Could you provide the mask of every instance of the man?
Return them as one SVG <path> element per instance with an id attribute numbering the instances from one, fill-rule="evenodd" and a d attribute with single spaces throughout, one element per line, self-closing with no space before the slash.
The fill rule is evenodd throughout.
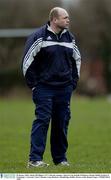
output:
<path id="1" fill-rule="evenodd" d="M 31 136 L 31 145 L 29 158 L 28 167 L 37 167 L 42 166 L 42 167 L 50 165 L 43 161 L 43 155 L 45 150 L 47 134 L 48 129 L 50 120 L 51 120 L 51 134 L 50 138 L 51 148 L 51 154 L 55 165 L 59 165 L 69 166 L 66 155 L 68 145 L 67 136 L 68 127 L 70 116 L 70 102 L 72 91 L 75 90 L 80 74 L 81 57 L 78 49 L 75 44 L 75 40 L 72 34 L 68 31 L 69 23 L 69 16 L 66 10 L 60 7 L 56 7 L 51 10 L 49 17 L 49 23 L 41 27 L 29 37 L 27 41 L 23 59 L 23 71 L 26 81 L 28 85 L 32 90 L 32 94 L 35 105 L 35 112 L 36 118 L 33 123 L 32 127 Z"/>

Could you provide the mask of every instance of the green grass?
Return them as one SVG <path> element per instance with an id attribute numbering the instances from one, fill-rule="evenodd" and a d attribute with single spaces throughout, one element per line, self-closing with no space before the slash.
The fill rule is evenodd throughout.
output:
<path id="1" fill-rule="evenodd" d="M 32 124 L 32 120 L 34 119 L 34 106 L 32 103 L 31 99 L 0 99 L 0 172 L 21 173 L 82 173 L 111 173 L 111 152 L 110 154 L 111 148 L 111 104 L 105 98 L 97 99 L 91 99 L 85 98 L 73 97 L 71 104 L 72 117 L 70 121 L 69 131 L 68 136 L 69 142 L 69 146 L 67 156 L 71 165 L 70 167 L 59 167 L 54 165 L 51 158 L 50 149 L 50 145 L 49 138 L 50 132 L 48 132 L 48 137 L 46 149 L 44 156 L 44 160 L 51 165 L 47 168 L 39 168 L 27 169 L 26 166 L 29 152 L 30 132 Z"/>

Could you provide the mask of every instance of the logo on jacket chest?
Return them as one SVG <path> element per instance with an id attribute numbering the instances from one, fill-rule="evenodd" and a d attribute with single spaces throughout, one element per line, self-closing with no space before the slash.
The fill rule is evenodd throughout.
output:
<path id="1" fill-rule="evenodd" d="M 52 40 L 51 36 L 48 36 L 46 40 Z"/>

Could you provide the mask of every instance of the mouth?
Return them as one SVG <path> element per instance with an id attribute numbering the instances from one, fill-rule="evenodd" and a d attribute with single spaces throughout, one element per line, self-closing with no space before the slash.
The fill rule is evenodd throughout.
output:
<path id="1" fill-rule="evenodd" d="M 66 26 L 69 26 L 69 23 L 67 23 Z"/>

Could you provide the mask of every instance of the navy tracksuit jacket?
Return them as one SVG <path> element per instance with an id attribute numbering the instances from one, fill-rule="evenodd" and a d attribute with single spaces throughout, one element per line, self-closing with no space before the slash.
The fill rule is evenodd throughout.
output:
<path id="1" fill-rule="evenodd" d="M 27 41 L 23 58 L 23 73 L 25 77 L 27 85 L 32 89 L 33 100 L 36 106 L 35 112 L 36 118 L 34 121 L 32 126 L 31 139 L 30 160 L 36 161 L 41 159 L 42 161 L 46 143 L 47 132 L 50 120 L 51 118 L 51 136 L 50 140 L 51 144 L 51 152 L 54 163 L 57 164 L 62 161 L 66 160 L 66 151 L 68 146 L 67 137 L 67 133 L 68 125 L 70 117 L 70 100 L 73 89 L 75 89 L 80 75 L 81 57 L 78 48 L 75 43 L 75 39 L 69 31 L 65 29 L 59 34 L 55 34 L 50 28 L 49 24 L 47 24 L 38 29 L 31 35 L 29 37 Z"/>

